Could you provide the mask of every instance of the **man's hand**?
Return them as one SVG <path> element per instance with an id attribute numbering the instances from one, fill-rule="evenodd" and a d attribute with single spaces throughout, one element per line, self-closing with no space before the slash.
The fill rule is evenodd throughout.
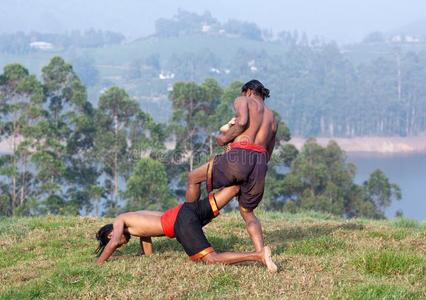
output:
<path id="1" fill-rule="evenodd" d="M 234 102 L 235 116 L 235 124 L 229 127 L 229 129 L 224 133 L 222 132 L 216 137 L 216 141 L 218 145 L 222 146 L 232 141 L 243 132 L 246 128 L 248 124 L 248 120 L 249 114 L 248 109 L 248 105 L 246 97 L 241 96 L 236 98 Z"/>
<path id="2" fill-rule="evenodd" d="M 234 125 L 235 125 L 236 121 L 236 119 L 234 116 L 229 122 L 221 127 L 220 130 L 221 133 L 225 133 L 229 131 L 230 128 Z"/>

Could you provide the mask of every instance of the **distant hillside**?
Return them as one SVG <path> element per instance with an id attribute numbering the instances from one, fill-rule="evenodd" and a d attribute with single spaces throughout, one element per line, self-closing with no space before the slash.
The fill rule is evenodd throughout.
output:
<path id="1" fill-rule="evenodd" d="M 426 18 L 422 19 L 421 19 L 414 22 L 398 28 L 394 29 L 390 31 L 390 34 L 404 34 L 419 35 L 425 37 L 426 37 Z"/>
<path id="2" fill-rule="evenodd" d="M 71 48 L 64 50 L 42 50 L 25 55 L 0 54 L 0 67 L 10 63 L 19 62 L 38 75 L 52 56 L 60 55 L 73 65 L 77 73 L 87 85 L 90 99 L 94 104 L 104 90 L 113 85 L 122 87 L 138 100 L 143 110 L 152 114 L 157 121 L 166 122 L 171 116 L 171 106 L 167 96 L 177 81 L 192 81 L 201 82 L 208 78 L 215 79 L 224 87 L 237 80 L 243 82 L 256 78 L 263 82 L 271 91 L 271 97 L 268 101 L 269 105 L 280 114 L 290 127 L 292 134 L 299 136 L 353 137 L 358 136 L 415 136 L 426 132 L 426 89 L 422 83 L 426 66 L 426 43 L 405 40 L 392 42 L 385 40 L 381 42 L 369 41 L 340 47 L 334 43 L 315 39 L 309 40 L 306 35 L 296 32 L 282 32 L 276 40 L 260 40 L 222 32 L 221 26 L 211 31 L 197 25 L 192 33 L 173 32 L 167 37 L 154 35 L 123 44 L 92 48 Z M 238 23 L 234 26 L 244 34 L 244 23 Z"/>
<path id="3" fill-rule="evenodd" d="M 138 256 L 138 241 L 133 239 L 116 254 L 116 259 L 101 266 L 95 264 L 94 251 L 96 247 L 95 234 L 98 228 L 110 220 L 87 217 L 53 217 L 0 219 L 0 299 L 220 299 L 404 299 L 426 299 L 426 224 L 399 218 L 392 221 L 343 220 L 316 213 L 309 213 L 296 215 L 260 212 L 266 243 L 272 247 L 273 257 L 279 268 L 278 274 L 270 274 L 260 264 L 249 264 L 236 266 L 206 265 L 189 261 L 176 239 L 154 238 L 155 254 L 149 257 Z M 252 251 L 252 246 L 239 215 L 232 213 L 220 216 L 205 228 L 208 238 L 217 251 Z"/>

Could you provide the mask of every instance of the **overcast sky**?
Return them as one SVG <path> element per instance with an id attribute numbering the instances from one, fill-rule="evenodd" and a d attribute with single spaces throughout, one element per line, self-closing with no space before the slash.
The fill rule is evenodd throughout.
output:
<path id="1" fill-rule="evenodd" d="M 426 19 L 426 0 L 420 0 L 269 0 L 156 0 L 63 0 L 0 0 L 0 32 L 28 31 L 32 30 L 48 32 L 55 32 L 75 29 L 98 28 L 119 31 L 132 38 L 147 35 L 153 32 L 155 20 L 161 17 L 169 18 L 175 14 L 179 8 L 200 13 L 208 10 L 219 20 L 224 21 L 230 18 L 254 22 L 263 28 L 278 32 L 284 30 L 298 30 L 305 31 L 310 36 L 318 35 L 327 39 L 334 39 L 341 43 L 358 41 L 369 32 L 377 30 L 384 31 L 391 31 L 418 21 Z"/>

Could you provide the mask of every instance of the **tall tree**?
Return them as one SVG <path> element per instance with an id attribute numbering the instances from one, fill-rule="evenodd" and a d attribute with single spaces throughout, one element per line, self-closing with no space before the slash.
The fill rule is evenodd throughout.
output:
<path id="1" fill-rule="evenodd" d="M 192 171 L 194 164 L 194 158 L 199 152 L 203 142 L 203 132 L 197 123 L 206 115 L 205 113 L 209 108 L 209 103 L 206 99 L 206 93 L 205 89 L 194 82 L 177 82 L 174 85 L 169 97 L 172 102 L 173 111 L 172 120 L 172 126 L 176 139 L 176 151 L 182 154 L 183 158 L 188 157 L 187 161 L 189 169 L 189 171 Z"/>
<path id="2" fill-rule="evenodd" d="M 42 115 L 43 89 L 41 85 L 34 75 L 29 75 L 28 70 L 18 64 L 6 65 L 3 72 L 0 76 L 0 140 L 7 139 L 11 142 L 11 153 L 4 156 L 0 168 L 0 176 L 4 176 L 10 181 L 10 185 L 4 185 L 2 189 L 4 193 L 2 203 L 10 202 L 3 206 L 5 210 L 2 212 L 8 215 L 13 214 L 18 207 L 24 205 L 31 192 L 30 187 L 32 184 L 31 175 L 28 169 L 34 143 L 32 132 L 34 127 L 40 119 Z"/>
<path id="3" fill-rule="evenodd" d="M 98 104 L 98 110 L 96 116 L 97 131 L 94 146 L 93 157 L 100 161 L 102 174 L 106 177 L 104 183 L 105 189 L 109 195 L 109 201 L 108 205 L 112 214 L 117 210 L 118 205 L 119 187 L 119 181 L 121 172 L 126 173 L 126 164 L 129 154 L 129 126 L 134 118 L 140 111 L 136 102 L 130 98 L 124 90 L 117 87 L 111 87 L 101 95 Z"/>
<path id="4" fill-rule="evenodd" d="M 144 158 L 138 162 L 133 171 L 133 174 L 128 178 L 126 190 L 124 194 L 127 200 L 126 205 L 126 210 L 139 210 L 143 209 L 158 210 L 164 210 L 176 204 L 176 200 L 173 199 L 168 187 L 168 181 L 165 166 L 159 161 L 154 160 L 150 158 Z"/>
<path id="5" fill-rule="evenodd" d="M 90 206 L 88 193 L 86 190 L 97 178 L 93 164 L 86 158 L 93 144 L 94 127 L 91 121 L 94 111 L 87 99 L 86 89 L 69 64 L 59 57 L 54 57 L 42 70 L 42 74 L 46 103 L 46 118 L 38 124 L 33 133 L 37 140 L 36 151 L 32 159 L 36 169 L 35 175 L 39 186 L 39 196 L 43 203 L 43 210 L 53 213 L 68 213 L 77 214 L 83 206 Z"/>

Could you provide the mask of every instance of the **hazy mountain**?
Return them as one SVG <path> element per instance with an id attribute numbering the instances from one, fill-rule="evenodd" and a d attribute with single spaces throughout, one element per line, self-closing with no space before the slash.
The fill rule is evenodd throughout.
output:
<path id="1" fill-rule="evenodd" d="M 400 34 L 415 35 L 426 36 L 426 18 L 424 18 L 408 24 L 404 26 L 394 29 L 389 33 L 393 34 Z"/>
<path id="2" fill-rule="evenodd" d="M 398 0 L 393 1 L 383 0 L 364 1 L 354 0 L 325 0 L 321 1 L 303 0 L 298 1 L 286 0 L 263 1 L 259 0 L 201 0 L 158 0 L 154 1 L 142 0 L 124 0 L 120 1 L 110 0 L 69 0 L 65 1 L 49 0 L 1 0 L 0 11 L 0 32 L 35 31 L 55 32 L 76 29 L 96 28 L 122 32 L 132 38 L 147 35 L 153 32 L 155 20 L 162 17 L 169 18 L 174 15 L 179 8 L 199 13 L 208 10 L 221 21 L 232 19 L 255 22 L 261 27 L 277 32 L 284 30 L 299 30 L 307 32 L 309 36 L 319 35 L 329 39 L 334 39 L 340 42 L 351 42 L 360 40 L 369 32 L 378 30 L 384 32 L 409 23 L 413 20 L 425 18 L 426 12 L 426 2 L 422 0 L 411 0 L 408 5 L 406 1 Z"/>

